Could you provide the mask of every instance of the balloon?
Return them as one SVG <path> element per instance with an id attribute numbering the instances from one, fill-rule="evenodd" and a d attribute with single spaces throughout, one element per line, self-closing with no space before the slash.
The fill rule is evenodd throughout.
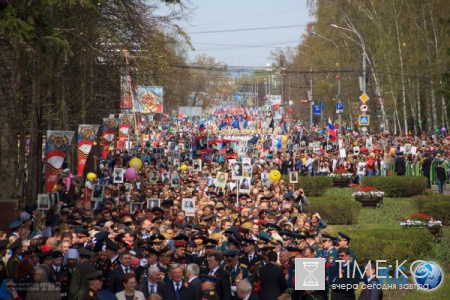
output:
<path id="1" fill-rule="evenodd" d="M 354 132 L 354 137 L 358 137 L 359 133 L 358 135 L 358 132 Z"/>
<path id="2" fill-rule="evenodd" d="M 323 134 L 323 130 L 321 128 L 318 132 L 318 134 Z"/>
<path id="3" fill-rule="evenodd" d="M 257 145 L 256 148 L 259 150 L 261 150 L 261 145 Z"/>
<path id="4" fill-rule="evenodd" d="M 392 147 L 390 150 L 390 154 L 393 156 L 395 156 L 397 148 L 396 147 Z"/>
<path id="5" fill-rule="evenodd" d="M 273 110 L 275 110 L 275 111 L 279 109 L 279 104 L 278 103 L 273 105 Z"/>
<path id="6" fill-rule="evenodd" d="M 97 175 L 95 173 L 91 172 L 90 171 L 87 175 L 87 179 L 90 181 L 94 181 L 97 177 Z"/>
<path id="7" fill-rule="evenodd" d="M 439 129 L 437 127 L 435 130 L 436 133 L 439 133 Z"/>
<path id="8" fill-rule="evenodd" d="M 53 187 L 53 191 L 57 191 L 58 189 L 58 187 L 56 183 Z"/>
<path id="9" fill-rule="evenodd" d="M 281 178 L 281 173 L 277 170 L 272 170 L 269 175 L 270 179 L 273 181 L 279 181 Z"/>
<path id="10" fill-rule="evenodd" d="M 155 147 L 158 147 L 159 146 L 159 142 L 157 141 L 155 141 L 154 144 Z"/>
<path id="11" fill-rule="evenodd" d="M 281 142 L 279 139 L 277 142 L 277 147 L 281 147 Z"/>
<path id="12" fill-rule="evenodd" d="M 442 128 L 441 129 L 442 134 L 443 133 L 446 132 L 446 128 L 444 127 Z"/>
<path id="13" fill-rule="evenodd" d="M 187 169 L 187 165 L 181 165 L 180 168 L 181 171 L 186 171 Z"/>
<path id="14" fill-rule="evenodd" d="M 131 167 L 137 170 L 140 170 L 142 166 L 142 160 L 136 157 L 130 160 L 130 165 L 129 163 L 130 167 Z"/>
<path id="15" fill-rule="evenodd" d="M 127 180 L 132 181 L 136 179 L 138 174 L 137 170 L 131 167 L 127 169 L 124 175 L 126 179 L 129 179 Z"/>
<path id="16" fill-rule="evenodd" d="M 282 138 L 283 141 L 288 141 L 289 137 L 286 135 L 285 134 Z"/>
<path id="17" fill-rule="evenodd" d="M 293 113 L 293 109 L 289 109 L 289 113 L 292 114 Z"/>
<path id="18" fill-rule="evenodd" d="M 346 137 L 350 137 L 350 133 L 346 133 Z"/>
<path id="19" fill-rule="evenodd" d="M 404 47 L 408 46 L 407 45 L 405 42 L 401 45 Z"/>

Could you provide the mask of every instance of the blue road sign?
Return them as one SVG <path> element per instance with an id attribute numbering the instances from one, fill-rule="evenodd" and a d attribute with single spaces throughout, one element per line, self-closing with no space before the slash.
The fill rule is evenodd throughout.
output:
<path id="1" fill-rule="evenodd" d="M 315 115 L 319 115 L 321 114 L 321 110 L 319 105 L 314 105 L 313 108 L 313 114 Z"/>
<path id="2" fill-rule="evenodd" d="M 325 102 L 320 102 L 319 105 L 320 105 L 320 109 L 324 109 L 325 106 Z"/>
<path id="3" fill-rule="evenodd" d="M 368 115 L 359 115 L 359 125 L 362 126 L 366 126 L 370 125 L 370 116 Z"/>
<path id="4" fill-rule="evenodd" d="M 341 102 L 337 102 L 336 105 L 336 113 L 343 113 L 344 108 L 344 104 Z"/>

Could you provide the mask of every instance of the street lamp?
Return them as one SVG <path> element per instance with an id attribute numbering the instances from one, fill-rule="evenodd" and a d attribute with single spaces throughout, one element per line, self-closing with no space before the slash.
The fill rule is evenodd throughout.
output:
<path id="1" fill-rule="evenodd" d="M 338 81 L 338 88 L 337 103 L 341 103 L 341 80 L 340 67 L 341 57 L 339 48 L 335 42 L 325 37 L 320 35 L 317 33 L 313 31 L 311 31 L 311 35 L 319 37 L 330 42 L 336 47 L 339 59 L 339 63 L 336 64 L 338 68 L 338 76 L 337 74 L 336 78 Z M 338 114 L 338 124 L 339 134 L 342 134 L 342 114 L 340 111 Z"/>

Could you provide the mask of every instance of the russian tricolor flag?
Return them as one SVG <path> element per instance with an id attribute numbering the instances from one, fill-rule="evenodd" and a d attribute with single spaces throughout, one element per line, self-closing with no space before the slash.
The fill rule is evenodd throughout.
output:
<path id="1" fill-rule="evenodd" d="M 328 136 L 329 140 L 334 141 L 332 142 L 336 141 L 336 131 L 332 123 L 331 122 L 330 117 L 328 120 Z"/>

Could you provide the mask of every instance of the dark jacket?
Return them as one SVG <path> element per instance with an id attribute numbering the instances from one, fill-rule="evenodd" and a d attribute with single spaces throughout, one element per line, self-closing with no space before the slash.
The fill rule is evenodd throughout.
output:
<path id="1" fill-rule="evenodd" d="M 179 299 L 182 300 L 198 300 L 197 295 L 195 290 L 194 287 L 188 284 L 188 287 L 185 286 L 186 281 L 182 281 L 182 283 L 180 289 L 180 294 Z M 173 281 L 171 279 L 167 284 L 163 285 L 161 289 L 161 294 L 163 299 L 175 300 L 178 298 L 177 297 Z"/>
<path id="2" fill-rule="evenodd" d="M 115 294 L 124 290 L 124 286 L 122 283 L 122 278 L 124 274 L 124 270 L 123 270 L 122 266 L 118 266 L 110 273 L 108 286 L 108 290 Z M 130 272 L 133 273 L 135 272 L 133 268 L 129 267 L 130 268 Z"/>
<path id="3" fill-rule="evenodd" d="M 147 279 L 146 281 L 141 283 L 138 288 L 138 290 L 142 292 L 144 295 L 146 299 L 147 299 L 150 294 L 149 285 L 149 283 Z M 162 281 L 161 281 L 157 283 L 157 287 L 155 293 L 161 293 L 161 290 L 163 290 L 163 286 L 166 284 Z"/>
<path id="4" fill-rule="evenodd" d="M 445 169 L 441 166 L 438 166 L 436 170 L 437 178 L 439 181 L 444 182 L 445 182 L 447 178 L 446 177 Z"/>
<path id="5" fill-rule="evenodd" d="M 406 164 L 404 158 L 401 156 L 397 156 L 395 160 L 395 172 L 399 175 L 404 175 L 406 172 Z"/>
<path id="6" fill-rule="evenodd" d="M 77 264 L 75 271 L 73 272 L 71 281 L 69 289 L 69 300 L 74 299 L 75 295 L 80 291 L 88 291 L 89 287 L 88 281 L 86 277 L 87 274 L 95 273 L 96 271 L 95 267 L 92 266 L 89 261 L 87 261 Z"/>
<path id="7" fill-rule="evenodd" d="M 272 263 L 269 263 L 262 267 L 260 271 L 261 292 L 260 293 L 261 300 L 270 300 L 277 299 L 287 288 L 287 283 L 282 269 L 278 266 Z"/>
<path id="8" fill-rule="evenodd" d="M 221 300 L 231 300 L 232 298 L 231 294 L 230 277 L 228 273 L 220 267 L 219 268 L 214 274 L 217 278 L 215 289 L 220 299 Z"/>

